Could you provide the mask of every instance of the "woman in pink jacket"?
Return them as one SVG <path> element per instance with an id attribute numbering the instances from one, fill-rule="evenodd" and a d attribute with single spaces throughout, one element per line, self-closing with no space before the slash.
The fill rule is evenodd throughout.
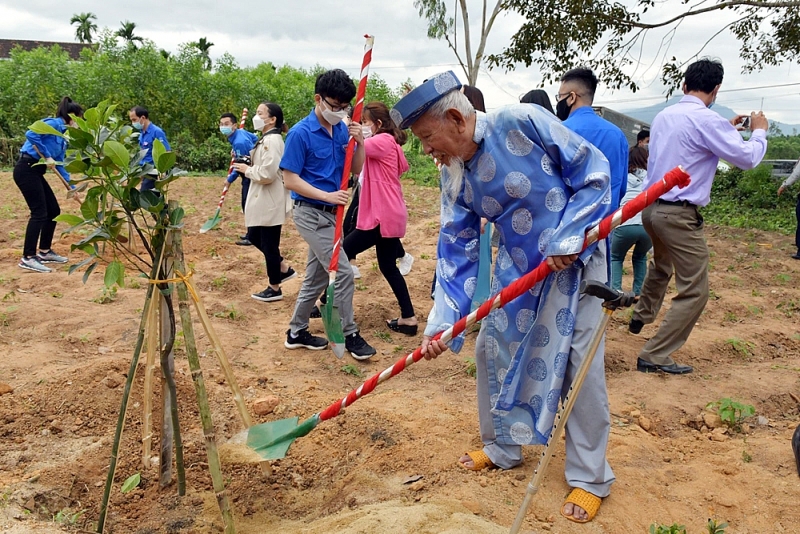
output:
<path id="1" fill-rule="evenodd" d="M 408 215 L 399 177 L 410 168 L 400 146 L 406 142 L 406 134 L 396 127 L 390 116 L 388 107 L 380 102 L 371 102 L 364 107 L 362 121 L 365 137 L 364 143 L 366 154 L 356 227 L 344 240 L 343 248 L 351 263 L 359 253 L 375 246 L 379 268 L 397 298 L 401 313 L 400 318 L 387 321 L 387 325 L 391 330 L 412 336 L 417 335 L 418 325 L 406 283 L 396 264 L 398 253 L 402 246 L 400 240 L 405 234 Z"/>

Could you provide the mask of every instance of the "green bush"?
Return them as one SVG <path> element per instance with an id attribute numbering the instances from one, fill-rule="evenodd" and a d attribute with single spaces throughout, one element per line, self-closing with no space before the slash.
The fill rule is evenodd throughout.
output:
<path id="1" fill-rule="evenodd" d="M 190 171 L 210 171 L 227 170 L 230 162 L 231 145 L 219 134 L 213 135 L 200 143 L 196 143 L 189 132 L 182 132 L 170 141 L 171 147 L 176 154 L 178 167 Z"/>
<path id="2" fill-rule="evenodd" d="M 776 193 L 781 181 L 771 176 L 770 166 L 760 165 L 754 169 L 746 171 L 735 168 L 727 172 L 717 174 L 712 186 L 710 204 L 701 210 L 707 223 L 724 225 L 743 228 L 780 232 L 786 234 L 793 233 L 796 227 L 795 214 L 795 195 L 790 191 L 778 197 Z"/>
<path id="3" fill-rule="evenodd" d="M 230 149 L 218 133 L 218 121 L 221 113 L 232 112 L 238 116 L 246 106 L 252 116 L 261 100 L 280 104 L 289 127 L 308 115 L 313 106 L 315 77 L 324 69 L 317 67 L 308 70 L 263 63 L 253 67 L 240 67 L 232 56 L 224 53 L 208 71 L 201 53 L 194 47 L 182 45 L 176 53 L 165 57 L 155 43 L 147 40 L 136 48 L 120 43 L 109 29 L 98 35 L 96 48 L 83 50 L 80 61 L 72 61 L 66 52 L 57 46 L 26 51 L 14 49 L 9 60 L 0 62 L 0 165 L 8 165 L 14 162 L 26 130 L 34 121 L 53 115 L 62 96 L 69 95 L 86 109 L 106 100 L 117 105 L 116 116 L 126 121 L 126 111 L 137 104 L 148 108 L 151 120 L 165 131 L 182 167 L 192 170 L 217 170 L 228 166 Z M 392 90 L 379 76 L 372 74 L 368 85 L 366 101 L 381 100 L 391 107 L 399 98 L 399 91 Z M 247 128 L 252 130 L 252 123 L 248 121 Z"/>

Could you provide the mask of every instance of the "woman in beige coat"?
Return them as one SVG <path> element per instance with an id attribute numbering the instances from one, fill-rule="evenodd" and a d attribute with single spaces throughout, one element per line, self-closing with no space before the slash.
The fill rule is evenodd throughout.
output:
<path id="1" fill-rule="evenodd" d="M 235 169 L 251 180 L 251 185 L 247 196 L 245 208 L 245 222 L 251 242 L 264 254 L 269 282 L 269 286 L 262 291 L 251 295 L 254 299 L 264 302 L 271 302 L 283 299 L 280 283 L 296 276 L 296 272 L 289 266 L 280 254 L 280 240 L 282 227 L 291 208 L 289 193 L 284 187 L 279 165 L 284 151 L 284 141 L 282 135 L 288 129 L 284 122 L 282 109 L 277 104 L 264 102 L 259 105 L 253 120 L 254 129 L 262 132 L 262 136 L 251 153 L 252 165 L 236 164 Z"/>

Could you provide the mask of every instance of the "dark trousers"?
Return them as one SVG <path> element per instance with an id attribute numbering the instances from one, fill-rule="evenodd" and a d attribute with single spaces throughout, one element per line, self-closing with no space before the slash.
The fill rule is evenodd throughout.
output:
<path id="1" fill-rule="evenodd" d="M 38 161 L 27 156 L 22 156 L 14 168 L 13 177 L 15 183 L 20 190 L 30 210 L 31 214 L 26 230 L 23 251 L 25 257 L 35 256 L 37 252 L 36 247 L 38 242 L 40 250 L 46 251 L 50 250 L 56 226 L 54 218 L 61 214 L 58 202 L 50 186 L 44 177 L 46 170 L 45 165 L 32 167 Z"/>
<path id="2" fill-rule="evenodd" d="M 374 246 L 376 251 L 379 269 L 389 284 L 400 306 L 402 318 L 409 318 L 414 316 L 414 310 L 405 280 L 397 267 L 398 252 L 402 247 L 399 238 L 385 238 L 380 235 L 380 225 L 371 230 L 363 230 L 355 229 L 344 239 L 343 248 L 347 257 L 353 261 L 358 254 Z"/>
<path id="3" fill-rule="evenodd" d="M 800 255 L 800 193 L 797 197 L 796 212 L 797 227 L 796 232 L 795 243 L 797 247 L 798 252 Z"/>
<path id="4" fill-rule="evenodd" d="M 260 226 L 248 228 L 248 235 L 251 242 L 256 248 L 262 252 L 265 258 L 269 284 L 277 286 L 281 284 L 281 265 L 283 258 L 280 253 L 281 225 L 275 226 Z"/>
<path id="5" fill-rule="evenodd" d="M 244 213 L 247 198 L 251 182 L 251 180 L 240 174 L 242 181 L 242 191 L 241 202 L 242 212 Z M 253 242 L 252 235 L 249 228 L 247 228 L 246 236 L 249 241 Z"/>

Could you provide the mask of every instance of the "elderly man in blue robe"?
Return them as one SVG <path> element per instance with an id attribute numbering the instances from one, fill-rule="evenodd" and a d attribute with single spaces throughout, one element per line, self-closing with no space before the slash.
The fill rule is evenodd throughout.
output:
<path id="1" fill-rule="evenodd" d="M 507 470 L 523 463 L 522 446 L 546 443 L 559 405 L 579 367 L 601 315 L 601 301 L 577 291 L 582 278 L 607 281 L 604 243 L 582 250 L 585 232 L 610 212 L 609 163 L 595 147 L 562 125 L 558 119 L 534 105 L 516 105 L 500 108 L 486 114 L 475 111 L 459 89 L 460 83 L 452 71 L 437 75 L 409 93 L 392 110 L 392 119 L 402 128 L 411 128 L 427 152 L 443 163 L 441 219 L 434 307 L 429 316 L 422 347 L 426 358 L 438 356 L 449 347 L 430 337 L 448 328 L 469 311 L 476 284 L 481 216 L 494 223 L 500 237 L 492 288 L 495 293 L 546 260 L 553 270 L 546 280 L 484 319 L 476 343 L 478 410 L 483 449 L 465 454 L 458 463 L 473 471 L 495 466 Z M 560 512 L 571 521 L 591 521 L 615 479 L 606 457 L 610 418 L 604 372 L 604 349 L 601 343 L 566 427 L 566 480 L 573 489 Z M 460 351 L 464 335 L 451 340 L 450 349 Z"/>

